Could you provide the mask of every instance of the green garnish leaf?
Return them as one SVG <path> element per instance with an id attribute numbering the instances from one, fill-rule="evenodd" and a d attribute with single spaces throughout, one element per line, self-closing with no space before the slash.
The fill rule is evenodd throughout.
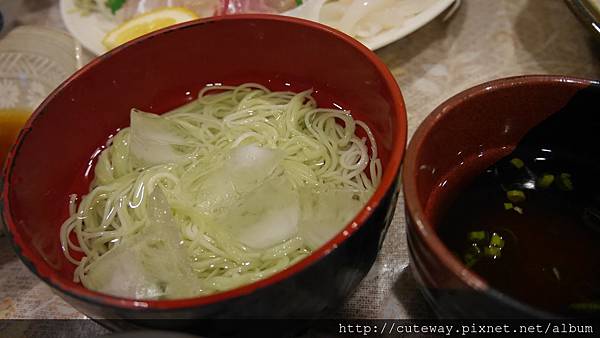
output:
<path id="1" fill-rule="evenodd" d="M 517 158 L 512 158 L 510 162 L 512 165 L 518 169 L 520 169 L 524 166 L 524 162 L 521 159 Z"/>
<path id="2" fill-rule="evenodd" d="M 514 203 L 516 203 L 521 202 L 525 200 L 525 195 L 523 191 L 519 190 L 510 190 L 506 192 L 508 200 L 509 200 Z"/>
<path id="3" fill-rule="evenodd" d="M 550 174 L 543 174 L 542 177 L 538 178 L 537 182 L 537 186 L 541 188 L 547 188 L 551 186 L 555 179 L 554 175 Z"/>
<path id="4" fill-rule="evenodd" d="M 504 203 L 504 209 L 507 210 L 513 209 L 513 204 L 511 203 Z"/>
<path id="5" fill-rule="evenodd" d="M 302 5 L 303 1 L 304 0 L 297 0 L 295 1 L 297 6 L 298 6 Z"/>
<path id="6" fill-rule="evenodd" d="M 572 191 L 574 188 L 571 178 L 571 174 L 567 173 L 561 173 L 559 176 L 559 181 L 557 182 L 558 188 L 564 191 Z"/>
<path id="7" fill-rule="evenodd" d="M 503 248 L 505 244 L 505 242 L 503 238 L 498 234 L 496 233 L 492 233 L 492 235 L 490 239 L 490 246 L 498 247 L 499 248 Z"/>
<path id="8" fill-rule="evenodd" d="M 127 0 L 106 0 L 105 5 L 110 9 L 112 14 L 116 14 L 117 11 L 122 8 L 126 1 Z"/>
<path id="9" fill-rule="evenodd" d="M 485 242 L 488 237 L 488 233 L 486 231 L 480 230 L 482 231 L 477 231 L 469 232 L 468 234 L 468 238 L 470 242 Z"/>

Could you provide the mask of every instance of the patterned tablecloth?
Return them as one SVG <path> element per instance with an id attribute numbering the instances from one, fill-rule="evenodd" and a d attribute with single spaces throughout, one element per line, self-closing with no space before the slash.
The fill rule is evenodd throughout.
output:
<path id="1" fill-rule="evenodd" d="M 600 45 L 578 22 L 561 0 L 464 0 L 458 11 L 446 21 L 440 17 L 406 38 L 381 49 L 376 52 L 389 67 L 399 84 L 408 107 L 409 135 L 413 133 L 425 116 L 444 100 L 464 89 L 487 80 L 519 74 L 563 74 L 600 79 Z M 339 311 L 340 316 L 348 318 L 427 318 L 433 316 L 417 289 L 409 268 L 408 250 L 406 245 L 403 201 L 399 201 L 394 219 L 376 263 L 359 288 Z M 67 304 L 27 270 L 10 249 L 5 237 L 0 239 L 0 318 L 85 318 L 85 316 Z M 26 1 L 27 10 L 19 19 L 19 24 L 35 24 L 63 28 L 58 8 L 58 1 L 42 0 Z M 87 326 L 90 331 L 80 334 L 86 336 L 106 332 L 99 326 Z"/>

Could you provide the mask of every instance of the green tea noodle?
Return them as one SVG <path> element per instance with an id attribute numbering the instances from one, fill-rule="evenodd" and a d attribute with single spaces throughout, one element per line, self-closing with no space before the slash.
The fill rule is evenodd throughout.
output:
<path id="1" fill-rule="evenodd" d="M 223 291 L 267 277 L 299 261 L 332 238 L 354 217 L 373 192 L 381 177 L 381 166 L 374 137 L 366 124 L 353 118 L 347 111 L 319 108 L 309 89 L 303 92 L 272 92 L 259 84 L 246 84 L 239 86 L 205 86 L 195 100 L 160 116 L 132 109 L 131 126 L 118 132 L 99 155 L 89 193 L 79 200 L 74 194 L 70 200 L 70 216 L 61 227 L 62 248 L 67 259 L 77 265 L 73 279 L 90 289 L 118 296 L 137 299 L 185 298 Z"/>

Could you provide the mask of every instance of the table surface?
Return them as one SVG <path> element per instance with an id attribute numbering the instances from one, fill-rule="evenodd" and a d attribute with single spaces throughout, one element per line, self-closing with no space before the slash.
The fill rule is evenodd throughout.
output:
<path id="1" fill-rule="evenodd" d="M 562 74 L 600 79 L 600 44 L 583 28 L 561 0 L 510 0 L 500 1 L 478 0 L 464 0 L 460 8 L 446 21 L 441 16 L 407 37 L 377 51 L 398 82 L 407 105 L 410 136 L 429 112 L 446 99 L 458 92 L 479 83 L 496 78 L 522 74 Z M 381 251 L 372 269 L 356 291 L 339 311 L 339 316 L 347 318 L 430 318 L 432 314 L 418 290 L 410 271 L 405 232 L 404 207 L 401 199 Z M 23 319 L 81 319 L 86 317 L 66 303 L 26 269 L 13 252 L 5 238 L 0 238 L 0 318 Z M 60 18 L 57 0 L 28 0 L 24 14 L 19 17 L 18 24 L 31 24 L 64 28 Z M 103 328 L 91 326 L 87 336 L 105 332 Z"/>

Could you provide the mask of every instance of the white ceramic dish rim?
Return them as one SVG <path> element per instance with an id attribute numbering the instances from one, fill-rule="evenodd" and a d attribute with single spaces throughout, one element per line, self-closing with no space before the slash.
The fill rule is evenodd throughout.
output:
<path id="1" fill-rule="evenodd" d="M 100 16 L 94 15 L 83 17 L 73 10 L 74 6 L 74 0 L 60 0 L 60 13 L 67 30 L 88 50 L 97 55 L 103 54 L 107 51 L 101 42 L 106 32 L 100 27 L 103 23 L 106 26 L 110 25 L 107 20 L 100 20 Z M 359 40 L 371 50 L 376 50 L 400 39 L 412 33 L 434 19 L 447 9 L 454 3 L 460 0 L 439 0 L 417 15 L 407 20 L 403 26 L 393 29 L 385 31 L 371 38 L 363 40 Z"/>

